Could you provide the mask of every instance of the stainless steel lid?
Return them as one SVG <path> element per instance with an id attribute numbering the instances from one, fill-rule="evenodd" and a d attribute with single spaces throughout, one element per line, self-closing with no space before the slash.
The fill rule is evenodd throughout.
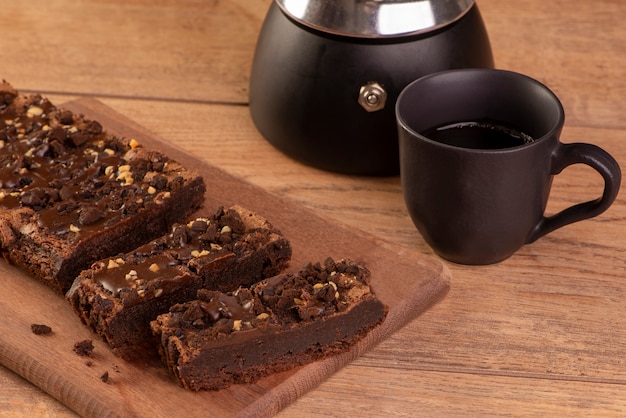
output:
<path id="1" fill-rule="evenodd" d="M 431 31 L 446 25 L 459 19 L 473 6 L 475 0 L 275 0 L 277 4 L 285 14 L 299 22 L 315 29 L 334 34 L 348 36 L 366 38 L 383 38 L 413 35 Z"/>

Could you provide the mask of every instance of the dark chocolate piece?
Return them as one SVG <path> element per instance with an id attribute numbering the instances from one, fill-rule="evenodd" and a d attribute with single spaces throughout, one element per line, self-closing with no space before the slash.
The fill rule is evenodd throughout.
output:
<path id="1" fill-rule="evenodd" d="M 31 324 L 31 330 L 34 334 L 39 335 L 47 335 L 51 333 L 52 331 L 51 327 L 48 326 L 44 324 Z"/>
<path id="2" fill-rule="evenodd" d="M 75 343 L 73 348 L 74 352 L 80 356 L 91 356 L 95 348 L 93 344 L 93 340 L 89 339 L 85 340 L 83 340 Z"/>

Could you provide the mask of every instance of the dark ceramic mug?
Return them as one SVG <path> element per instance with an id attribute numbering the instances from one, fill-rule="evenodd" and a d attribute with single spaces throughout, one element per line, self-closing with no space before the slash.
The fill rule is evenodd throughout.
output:
<path id="1" fill-rule="evenodd" d="M 526 76 L 508 71 L 488 69 L 450 70 L 424 77 L 409 84 L 399 95 L 396 106 L 399 135 L 401 179 L 406 204 L 413 221 L 428 244 L 443 258 L 462 264 L 490 264 L 505 260 L 526 243 L 530 243 L 562 226 L 599 215 L 613 203 L 620 187 L 621 173 L 619 165 L 608 153 L 594 145 L 581 143 L 565 144 L 558 141 L 564 122 L 564 112 L 560 101 L 546 86 Z M 604 193 L 597 199 L 575 205 L 547 218 L 545 212 L 553 177 L 566 167 L 578 163 L 587 164 L 601 174 L 604 180 Z M 464 144 L 476 137 L 465 128 L 477 127 L 525 138 L 527 143 L 505 147 L 491 144 L 494 148 L 484 148 L 484 144 Z M 448 132 L 450 125 L 463 128 L 456 132 L 455 142 L 444 143 L 448 138 L 433 140 L 443 131 Z"/>

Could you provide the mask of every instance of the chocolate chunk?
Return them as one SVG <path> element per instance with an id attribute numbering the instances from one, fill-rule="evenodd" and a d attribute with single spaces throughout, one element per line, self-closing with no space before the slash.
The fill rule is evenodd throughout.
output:
<path id="1" fill-rule="evenodd" d="M 73 196 L 73 194 L 72 189 L 66 186 L 62 186 L 59 191 L 59 196 L 61 200 L 68 200 L 72 198 Z"/>
<path id="2" fill-rule="evenodd" d="M 93 224 L 97 222 L 102 219 L 105 215 L 104 211 L 103 211 L 96 207 L 82 207 L 79 213 L 79 223 L 82 225 L 88 225 Z"/>
<path id="3" fill-rule="evenodd" d="M 58 115 L 58 121 L 64 125 L 70 125 L 75 122 L 73 116 L 72 112 L 65 110 L 61 110 Z"/>
<path id="4" fill-rule="evenodd" d="M 3 80 L 0 84 L 0 106 L 7 105 L 11 104 L 13 100 L 17 97 L 18 93 L 14 88 Z"/>
<path id="5" fill-rule="evenodd" d="M 99 122 L 95 121 L 89 121 L 89 122 L 85 129 L 90 133 L 96 135 L 102 133 L 103 129 L 102 125 Z"/>
<path id="6" fill-rule="evenodd" d="M 166 188 L 167 187 L 168 181 L 166 177 L 162 175 L 158 175 L 154 177 L 150 183 L 151 186 L 158 190 L 162 190 Z"/>
<path id="7" fill-rule="evenodd" d="M 53 142 L 56 142 L 58 144 L 56 146 L 60 145 L 61 146 L 61 150 L 59 151 L 63 151 L 64 149 L 62 144 L 65 143 L 65 139 L 67 138 L 67 131 L 61 127 L 58 126 L 51 129 L 48 134 L 49 142 L 52 145 Z M 60 152 L 59 155 L 61 154 Z"/>
<path id="8" fill-rule="evenodd" d="M 83 131 L 79 131 L 72 134 L 71 134 L 66 142 L 75 147 L 78 147 L 84 144 L 90 140 L 91 138 L 89 134 Z"/>
<path id="9" fill-rule="evenodd" d="M 232 231 L 236 232 L 237 234 L 241 234 L 247 228 L 241 217 L 239 213 L 229 208 L 224 215 L 224 222 L 230 226 Z"/>
<path id="10" fill-rule="evenodd" d="M 88 339 L 75 343 L 73 348 L 74 352 L 80 356 L 91 356 L 91 353 L 92 355 L 94 348 L 92 339 Z"/>
<path id="11" fill-rule="evenodd" d="M 32 324 L 31 327 L 32 332 L 37 335 L 47 335 L 51 333 L 52 331 L 51 327 L 48 326 L 43 324 Z"/>
<path id="12" fill-rule="evenodd" d="M 107 383 L 109 380 L 109 373 L 110 372 L 106 371 L 100 376 L 100 379 L 103 381 L 101 382 Z"/>
<path id="13" fill-rule="evenodd" d="M 191 224 L 190 228 L 192 232 L 199 233 L 203 233 L 206 231 L 207 227 L 207 222 L 202 220 L 194 220 Z"/>
<path id="14" fill-rule="evenodd" d="M 50 203 L 58 200 L 58 194 L 56 190 L 51 188 L 35 187 L 35 188 L 28 190 L 24 192 L 21 198 L 22 204 L 31 208 L 40 209 L 46 207 Z"/>
<path id="15" fill-rule="evenodd" d="M 335 298 L 336 290 L 333 286 L 327 285 L 323 287 L 315 294 L 317 298 L 326 302 L 330 302 L 334 300 Z"/>

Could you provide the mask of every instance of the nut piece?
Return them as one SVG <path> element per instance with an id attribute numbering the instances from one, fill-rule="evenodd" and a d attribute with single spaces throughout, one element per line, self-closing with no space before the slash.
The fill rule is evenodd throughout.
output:
<path id="1" fill-rule="evenodd" d="M 43 113 L 43 109 L 40 107 L 32 105 L 28 108 L 26 113 L 27 115 L 27 117 L 32 118 L 36 116 L 41 116 Z"/>
<path id="2" fill-rule="evenodd" d="M 205 256 L 209 254 L 209 251 L 204 249 L 203 251 L 193 250 L 191 251 L 191 255 L 195 258 L 197 258 Z"/>

